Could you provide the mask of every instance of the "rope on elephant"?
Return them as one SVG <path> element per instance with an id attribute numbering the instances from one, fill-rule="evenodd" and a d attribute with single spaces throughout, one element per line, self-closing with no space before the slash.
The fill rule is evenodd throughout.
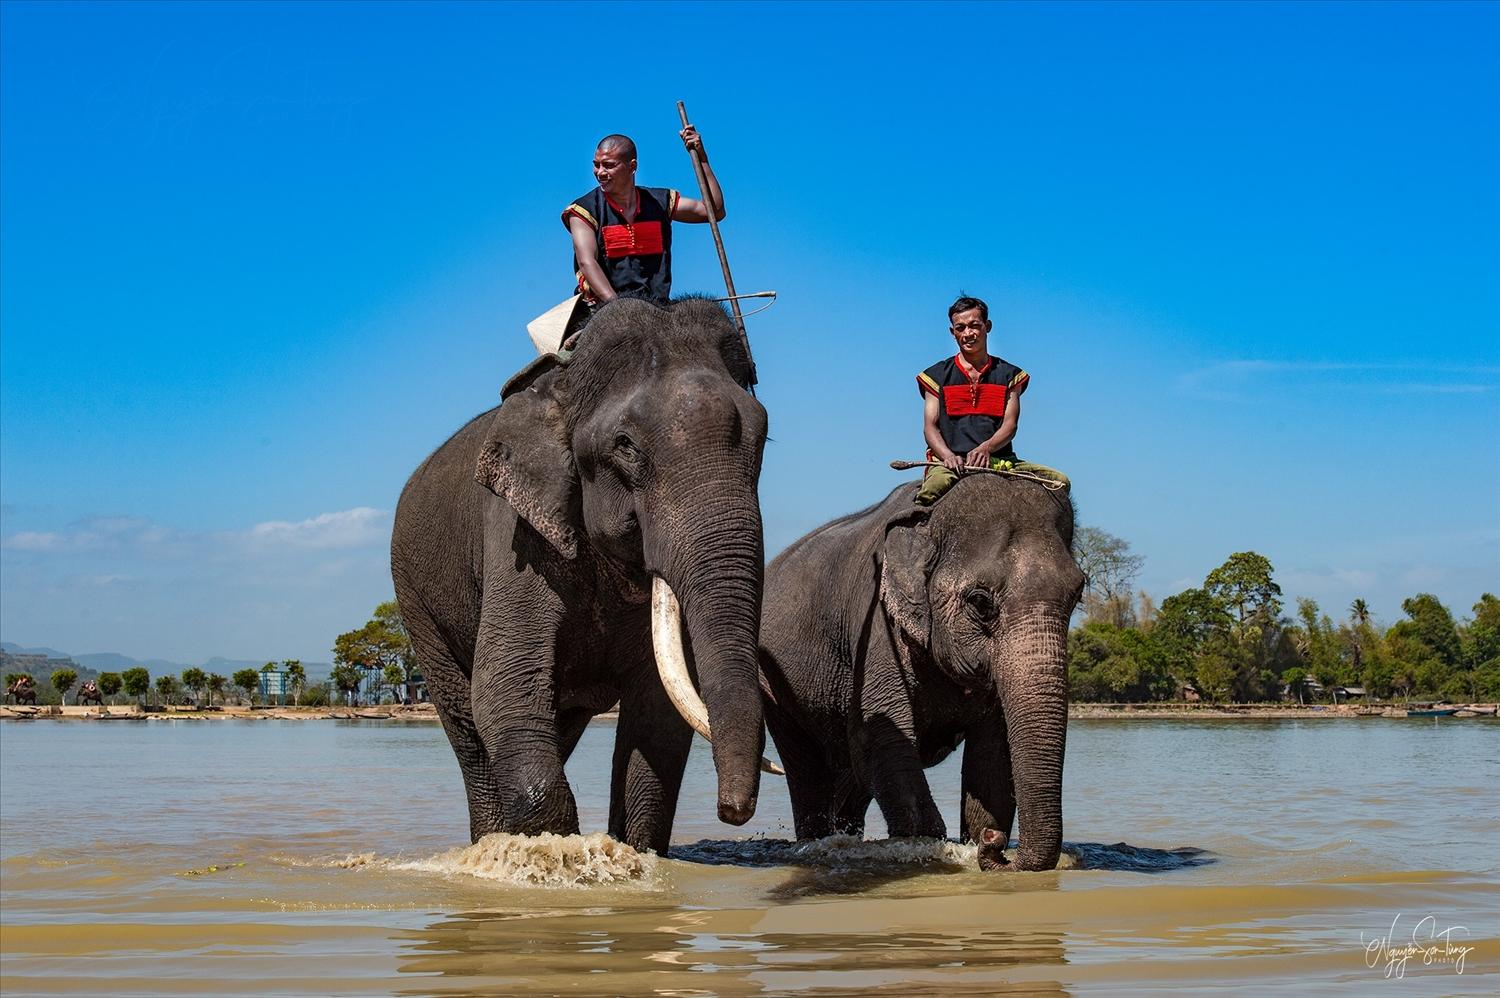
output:
<path id="1" fill-rule="evenodd" d="M 713 299 L 713 301 L 721 303 L 756 298 L 768 298 L 768 302 L 750 312 L 744 313 L 741 318 L 746 318 L 763 312 L 776 302 L 778 294 L 775 290 L 751 293 L 737 294 Z"/>
<path id="2" fill-rule="evenodd" d="M 1041 485 L 1049 491 L 1060 491 L 1067 487 L 1065 483 L 1041 476 L 1008 468 L 994 468 L 983 466 L 966 466 L 960 474 L 976 472 L 1001 475 L 1033 481 Z M 890 467 L 895 470 L 908 470 L 917 468 L 936 467 L 944 466 L 942 461 L 914 461 L 894 460 L 890 462 Z"/>

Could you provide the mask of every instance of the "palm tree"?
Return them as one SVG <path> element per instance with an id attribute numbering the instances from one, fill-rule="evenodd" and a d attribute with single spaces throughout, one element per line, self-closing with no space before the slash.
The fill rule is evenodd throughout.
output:
<path id="1" fill-rule="evenodd" d="M 227 683 L 227 679 L 223 676 L 215 673 L 209 675 L 206 683 L 209 694 L 208 699 L 208 706 L 212 706 L 214 694 L 218 694 L 222 697 L 223 692 Z"/>
<path id="2" fill-rule="evenodd" d="M 1352 603 L 1350 609 L 1352 618 L 1361 625 L 1369 622 L 1369 613 L 1368 606 L 1365 600 L 1361 598 L 1357 598 Z"/>
<path id="3" fill-rule="evenodd" d="M 299 699 L 306 682 L 306 674 L 300 660 L 285 660 L 282 664 L 287 674 L 287 680 L 292 690 L 294 703 Z"/>

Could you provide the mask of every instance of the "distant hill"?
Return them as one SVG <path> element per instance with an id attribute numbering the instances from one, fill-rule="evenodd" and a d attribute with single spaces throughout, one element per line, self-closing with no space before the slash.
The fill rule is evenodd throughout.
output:
<path id="1" fill-rule="evenodd" d="M 110 652 L 102 652 L 71 656 L 77 663 L 102 672 L 106 671 L 119 672 L 138 665 L 145 667 L 154 674 L 177 672 L 188 666 L 182 664 L 160 659 L 137 660 L 118 653 Z"/>
<path id="2" fill-rule="evenodd" d="M 66 653 L 47 647 L 23 647 L 7 642 L 0 642 L 0 650 L 13 655 L 36 655 L 51 658 L 70 658 Z"/>

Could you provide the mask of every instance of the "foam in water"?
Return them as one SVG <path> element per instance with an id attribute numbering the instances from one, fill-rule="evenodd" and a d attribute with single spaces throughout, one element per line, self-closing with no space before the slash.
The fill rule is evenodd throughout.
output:
<path id="1" fill-rule="evenodd" d="M 656 859 L 652 853 L 641 853 L 601 832 L 584 835 L 559 835 L 548 833 L 532 836 L 494 833 L 469 846 L 456 848 L 422 860 L 380 863 L 390 869 L 466 876 L 530 886 L 561 886 L 601 884 L 644 880 L 652 874 Z M 359 866 L 379 861 L 363 856 L 351 857 L 338 865 Z"/>

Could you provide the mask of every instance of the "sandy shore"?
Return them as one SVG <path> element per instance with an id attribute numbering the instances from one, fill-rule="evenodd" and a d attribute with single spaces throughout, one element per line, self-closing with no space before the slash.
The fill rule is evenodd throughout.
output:
<path id="1" fill-rule="evenodd" d="M 217 706 L 209 710 L 195 710 L 188 707 L 141 711 L 138 707 L 117 705 L 102 709 L 93 705 L 56 707 L 0 706 L 0 719 L 163 721 L 255 721 L 271 719 L 306 721 L 329 720 L 367 720 L 418 723 L 440 723 L 434 705 L 422 704 L 413 707 L 391 706 L 344 708 Z M 1148 704 L 1071 704 L 1068 715 L 1073 719 L 1218 719 L 1235 720 L 1300 719 L 1407 718 L 1407 706 L 1378 704 L 1334 705 L 1152 703 Z M 1495 718 L 1496 704 L 1462 705 L 1448 705 L 1461 710 L 1459 717 Z M 610 711 L 598 717 L 613 718 L 617 713 Z"/>

